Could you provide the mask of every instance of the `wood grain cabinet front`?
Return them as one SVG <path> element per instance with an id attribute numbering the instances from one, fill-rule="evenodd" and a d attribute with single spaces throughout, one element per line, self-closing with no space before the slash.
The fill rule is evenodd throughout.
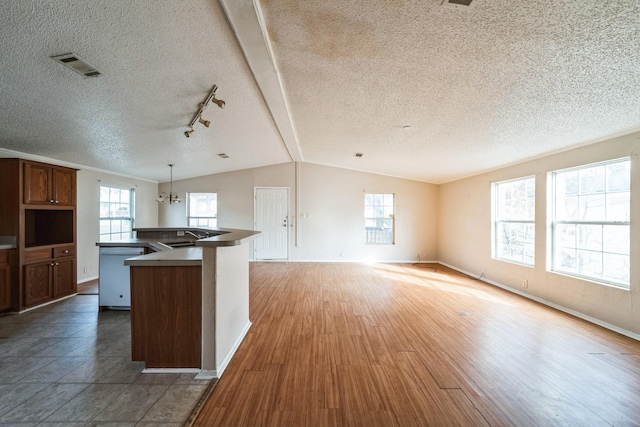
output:
<path id="1" fill-rule="evenodd" d="M 11 297 L 12 296 L 11 291 L 12 284 L 11 279 L 11 267 L 9 261 L 9 250 L 0 250 L 0 312 L 10 309 L 12 304 Z"/>
<path id="2" fill-rule="evenodd" d="M 52 264 L 53 276 L 53 297 L 55 298 L 75 293 L 76 291 L 76 284 L 74 279 L 75 263 L 75 258 L 54 260 Z"/>
<path id="3" fill-rule="evenodd" d="M 53 298 L 52 280 L 52 263 L 49 261 L 45 262 L 27 265 L 25 267 L 24 288 L 23 292 L 24 300 L 24 306 L 29 307 L 37 305 L 41 303 L 47 302 Z"/>
<path id="4" fill-rule="evenodd" d="M 28 162 L 24 162 L 24 204 L 71 206 L 75 205 L 75 183 L 76 175 L 74 170 L 57 167 L 43 164 Z"/>

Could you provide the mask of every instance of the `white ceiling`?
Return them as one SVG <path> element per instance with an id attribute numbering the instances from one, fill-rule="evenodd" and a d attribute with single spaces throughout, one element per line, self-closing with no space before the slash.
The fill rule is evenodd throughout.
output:
<path id="1" fill-rule="evenodd" d="M 535 1 L 479 0 L 467 11 L 441 6 L 442 0 L 262 0 L 255 11 L 251 0 L 23 0 L 0 2 L 0 145 L 6 157 L 13 151 L 157 181 L 168 181 L 168 163 L 174 163 L 174 179 L 300 160 L 435 183 L 440 183 L 640 129 L 640 3 L 636 0 L 541 0 Z M 84 78 L 49 58 L 72 51 L 105 74 L 99 78 Z M 213 123 L 209 129 L 197 124 L 192 138 L 183 136 L 189 122 L 215 83 L 226 108 L 209 105 L 202 116 Z M 228 153 L 229 159 L 218 158 L 217 153 Z"/>

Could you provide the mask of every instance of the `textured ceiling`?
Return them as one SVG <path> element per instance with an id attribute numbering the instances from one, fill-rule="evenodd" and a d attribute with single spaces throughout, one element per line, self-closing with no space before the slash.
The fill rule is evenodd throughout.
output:
<path id="1" fill-rule="evenodd" d="M 620 134 L 640 129 L 640 1 L 579 0 L 520 2 L 509 0 L 478 0 L 469 11 L 443 7 L 440 0 L 262 0 L 259 4 L 270 46 L 262 46 L 273 58 L 276 70 L 250 59 L 247 47 L 240 45 L 248 28 L 229 24 L 219 0 L 22 0 L 0 2 L 0 148 L 154 180 L 167 181 L 169 163 L 175 163 L 174 179 L 287 162 L 295 159 L 436 183 L 440 183 Z M 202 116 L 212 122 L 209 130 L 197 124 L 194 137 L 186 139 L 182 133 L 213 85 L 218 84 L 218 97 L 226 101 L 225 110 L 210 105 Z M 104 73 L 104 77 L 83 78 L 48 57 L 72 51 Z M 274 108 L 273 91 L 259 77 L 268 68 L 284 90 L 279 95 L 286 110 Z M 251 4 L 251 0 L 220 0 L 224 3 Z M 216 155 L 224 152 L 231 157 L 223 160 Z"/>
<path id="2" fill-rule="evenodd" d="M 38 0 L 0 1 L 0 147 L 12 150 L 153 180 L 165 181 L 169 179 L 169 163 L 174 163 L 174 179 L 285 162 L 290 159 L 219 3 L 213 0 Z M 191 139 L 184 136 L 188 124 L 214 84 L 218 85 L 217 96 L 227 102 L 223 110 L 211 103 L 202 116 L 212 123 L 208 130 L 198 123 Z M 105 74 L 96 78 L 86 78 L 66 68 L 48 57 L 73 52 Z M 225 152 L 230 159 L 221 159 L 216 154 Z"/>

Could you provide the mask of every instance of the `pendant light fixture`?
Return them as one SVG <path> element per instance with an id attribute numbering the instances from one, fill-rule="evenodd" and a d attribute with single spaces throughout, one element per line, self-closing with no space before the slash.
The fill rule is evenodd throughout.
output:
<path id="1" fill-rule="evenodd" d="M 170 202 L 169 203 L 169 204 L 180 203 L 181 201 L 177 193 L 173 192 L 172 187 L 172 169 L 174 165 L 173 164 L 169 164 L 170 170 L 171 170 L 170 181 L 170 191 L 168 195 L 164 192 L 161 192 L 157 198 L 156 199 L 157 202 L 162 203 L 166 201 Z"/>

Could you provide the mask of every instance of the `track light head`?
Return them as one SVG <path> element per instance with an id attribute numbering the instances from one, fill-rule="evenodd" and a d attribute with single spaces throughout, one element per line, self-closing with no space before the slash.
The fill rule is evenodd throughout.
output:
<path id="1" fill-rule="evenodd" d="M 199 123 L 203 124 L 205 127 L 209 128 L 211 122 L 207 120 L 205 120 L 200 117 L 199 119 Z"/>
<path id="2" fill-rule="evenodd" d="M 223 109 L 225 106 L 225 102 L 216 98 L 215 99 L 215 95 L 213 98 L 212 96 L 211 102 L 215 103 L 219 108 Z"/>
<path id="3" fill-rule="evenodd" d="M 194 132 L 194 131 L 192 128 L 191 130 L 185 131 L 184 134 L 187 138 L 191 137 Z"/>

